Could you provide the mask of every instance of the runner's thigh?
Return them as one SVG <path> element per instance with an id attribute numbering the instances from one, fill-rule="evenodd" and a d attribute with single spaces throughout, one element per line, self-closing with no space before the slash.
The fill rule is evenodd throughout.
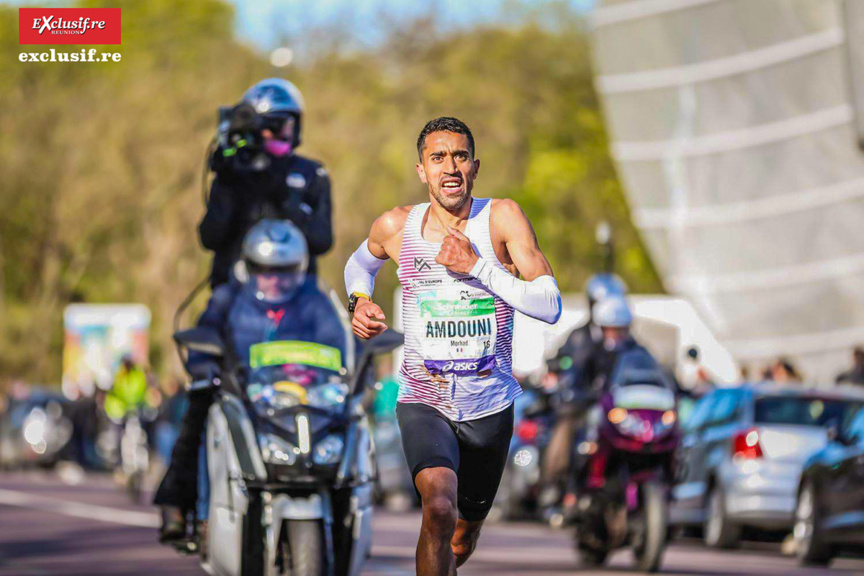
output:
<path id="1" fill-rule="evenodd" d="M 459 444 L 454 430 L 448 419 L 435 409 L 420 403 L 398 403 L 396 410 L 405 457 L 412 475 L 412 480 L 416 480 L 417 474 L 426 468 L 445 467 L 457 471 L 459 467 Z"/>
<path id="2" fill-rule="evenodd" d="M 457 434 L 459 439 L 460 463 L 457 473 L 458 481 L 458 503 L 460 515 L 466 520 L 473 521 L 483 520 L 491 508 L 506 464 L 513 427 L 514 410 L 512 403 L 508 408 L 498 413 L 480 419 L 457 424 Z"/>

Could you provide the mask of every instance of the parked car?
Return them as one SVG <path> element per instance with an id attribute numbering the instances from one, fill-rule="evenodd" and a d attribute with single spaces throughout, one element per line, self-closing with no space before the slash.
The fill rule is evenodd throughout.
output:
<path id="1" fill-rule="evenodd" d="M 834 557 L 850 547 L 860 547 L 864 542 L 864 409 L 860 409 L 840 425 L 827 445 L 808 460 L 803 471 L 797 495 L 794 534 L 797 554 L 802 564 L 817 565 L 828 565 Z"/>
<path id="2" fill-rule="evenodd" d="M 864 403 L 864 393 L 826 390 L 763 383 L 744 385 L 740 387 L 715 389 L 699 401 L 684 428 L 684 436 L 678 456 L 678 472 L 671 510 L 671 524 L 683 527 L 701 527 L 705 543 L 711 547 L 728 548 L 738 545 L 743 526 L 771 530 L 792 530 L 800 477 L 806 460 L 826 445 L 830 427 L 839 425 Z"/>
<path id="3" fill-rule="evenodd" d="M 0 422 L 0 463 L 5 467 L 32 466 L 36 465 L 46 467 L 53 466 L 62 455 L 72 435 L 72 424 L 68 416 L 69 403 L 62 395 L 53 391 L 36 388 L 27 398 L 11 401 L 6 415 Z"/>

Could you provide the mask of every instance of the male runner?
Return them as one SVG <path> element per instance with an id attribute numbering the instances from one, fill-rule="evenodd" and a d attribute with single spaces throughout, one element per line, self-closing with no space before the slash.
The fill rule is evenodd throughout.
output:
<path id="1" fill-rule="evenodd" d="M 473 198 L 471 192 L 481 163 L 474 156 L 474 139 L 468 127 L 457 119 L 445 117 L 430 121 L 419 134 L 417 145 L 420 161 L 416 167 L 421 182 L 428 186 L 430 203 L 391 209 L 374 222 L 369 236 L 346 263 L 345 276 L 354 333 L 361 338 L 370 338 L 386 330 L 382 309 L 371 301 L 375 275 L 388 258 L 398 263 L 398 276 L 403 287 L 403 310 L 405 337 L 404 360 L 399 373 L 400 388 L 397 412 L 406 458 L 422 501 L 423 518 L 416 556 L 416 573 L 420 576 L 453 576 L 474 550 L 481 527 L 493 503 L 504 468 L 513 427 L 513 399 L 522 392 L 511 371 L 513 309 L 552 324 L 559 319 L 561 308 L 560 294 L 549 263 L 541 251 L 527 217 L 513 200 Z"/>

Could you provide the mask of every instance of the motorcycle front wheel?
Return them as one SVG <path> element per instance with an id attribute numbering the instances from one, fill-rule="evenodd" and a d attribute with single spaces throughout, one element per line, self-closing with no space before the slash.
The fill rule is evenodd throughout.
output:
<path id="1" fill-rule="evenodd" d="M 654 482 L 649 482 L 642 487 L 642 538 L 640 544 L 634 549 L 634 554 L 638 568 L 645 572 L 655 572 L 659 570 L 666 545 L 668 530 L 668 511 L 666 495 L 666 491 L 661 484 Z"/>
<path id="2" fill-rule="evenodd" d="M 317 520 L 292 520 L 287 523 L 288 540 L 292 569 L 290 573 L 294 576 L 324 576 L 326 566 L 324 537 L 322 523 Z"/>

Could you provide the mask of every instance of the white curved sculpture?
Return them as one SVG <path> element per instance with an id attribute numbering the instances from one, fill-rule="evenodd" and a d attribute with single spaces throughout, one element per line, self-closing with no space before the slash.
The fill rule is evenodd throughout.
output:
<path id="1" fill-rule="evenodd" d="M 852 346 L 864 342 L 864 155 L 859 148 L 858 122 L 864 120 L 864 108 L 856 112 L 856 97 L 864 88 L 855 75 L 864 73 L 864 10 L 853 2 L 796 0 L 628 0 L 601 2 L 592 17 L 596 83 L 612 138 L 612 151 L 638 227 L 668 290 L 689 297 L 738 361 L 756 368 L 781 355 L 790 357 L 810 380 L 827 382 L 848 365 Z"/>

